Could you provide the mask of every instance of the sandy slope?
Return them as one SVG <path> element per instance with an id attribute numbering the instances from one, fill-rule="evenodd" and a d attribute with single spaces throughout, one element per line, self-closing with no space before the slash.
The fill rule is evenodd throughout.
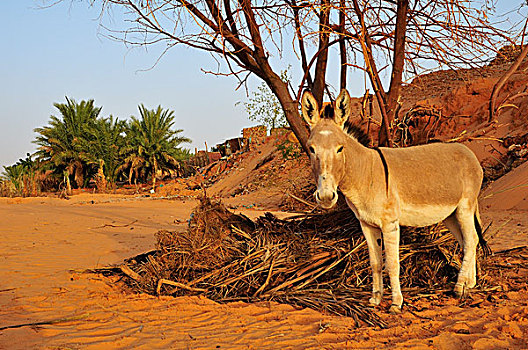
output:
<path id="1" fill-rule="evenodd" d="M 2 237 L 0 250 L 0 326 L 56 320 L 55 324 L 0 330 L 0 349 L 127 349 L 131 348 L 156 349 L 322 349 L 361 348 L 467 349 L 528 348 L 526 333 L 528 329 L 528 300 L 526 293 L 512 292 L 504 294 L 504 299 L 485 300 L 476 307 L 459 307 L 457 301 L 445 296 L 411 301 L 414 313 L 408 311 L 400 316 L 389 315 L 382 307 L 378 312 L 391 326 L 386 330 L 364 327 L 356 330 L 352 319 L 329 316 L 308 309 L 297 310 L 292 307 L 273 303 L 246 304 L 238 303 L 222 305 L 200 297 L 162 298 L 124 293 L 114 280 L 70 271 L 117 263 L 122 259 L 153 248 L 155 232 L 161 228 L 173 229 L 184 224 L 195 202 L 188 202 L 105 196 L 73 196 L 70 201 L 46 198 L 18 199 L 0 199 L 0 230 Z M 523 230 L 517 231 L 518 239 L 526 239 L 527 215 L 518 222 Z"/>
<path id="2" fill-rule="evenodd" d="M 497 249 L 505 249 L 528 244 L 528 225 L 526 224 L 528 213 L 528 162 L 525 162 L 510 172 L 493 183 L 481 193 L 480 205 L 482 213 L 482 217 L 484 225 L 491 224 L 488 236 L 492 236 Z"/>

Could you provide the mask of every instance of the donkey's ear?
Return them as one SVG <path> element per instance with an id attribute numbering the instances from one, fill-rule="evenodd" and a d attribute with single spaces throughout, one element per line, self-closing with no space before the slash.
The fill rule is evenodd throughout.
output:
<path id="1" fill-rule="evenodd" d="M 317 102 L 311 92 L 305 91 L 302 96 L 301 101 L 302 116 L 306 121 L 309 125 L 310 129 L 314 127 L 320 119 L 319 109 L 317 103 Z"/>
<path id="2" fill-rule="evenodd" d="M 348 119 L 351 113 L 351 106 L 350 95 L 346 89 L 342 89 L 340 93 L 335 101 L 335 107 L 334 120 L 337 125 L 343 127 L 345 123 Z"/>

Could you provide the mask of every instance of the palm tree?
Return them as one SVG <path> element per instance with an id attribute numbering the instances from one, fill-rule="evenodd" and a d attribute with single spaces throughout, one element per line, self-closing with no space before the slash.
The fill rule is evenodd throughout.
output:
<path id="1" fill-rule="evenodd" d="M 2 175 L 4 181 L 11 184 L 11 187 L 15 195 L 22 195 L 24 185 L 23 181 L 23 177 L 25 169 L 23 165 L 19 163 L 9 166 L 4 166 L 4 171 Z M 11 193 L 12 196 L 12 191 Z"/>
<path id="2" fill-rule="evenodd" d="M 38 191 L 37 176 L 36 166 L 29 153 L 27 153 L 26 158 L 20 158 L 14 165 L 8 166 L 4 166 L 4 171 L 2 175 L 6 182 L 10 183 L 15 195 L 28 196 L 32 194 L 36 195 Z"/>
<path id="3" fill-rule="evenodd" d="M 184 131 L 181 129 L 172 129 L 174 122 L 174 111 L 166 110 L 159 106 L 154 110 L 147 109 L 143 104 L 139 106 L 140 119 L 132 116 L 128 126 L 127 135 L 127 140 L 128 146 L 126 150 L 125 167 L 129 167 L 129 182 L 133 181 L 131 176 L 135 175 L 136 179 L 141 175 L 146 177 L 151 176 L 152 180 L 153 189 L 155 189 L 156 179 L 161 173 L 179 168 L 181 162 L 185 157 L 187 153 L 179 148 L 180 144 L 191 142 L 189 138 L 178 135 Z"/>
<path id="4" fill-rule="evenodd" d="M 103 174 L 106 180 L 113 185 L 117 181 L 119 174 L 119 169 L 123 162 L 122 152 L 126 145 L 125 133 L 126 129 L 126 122 L 110 116 L 109 118 L 99 118 L 92 124 L 86 126 L 84 138 L 79 141 L 79 146 L 86 155 L 87 164 L 94 166 L 99 168 L 97 174 Z"/>
<path id="5" fill-rule="evenodd" d="M 86 168 L 87 163 L 89 159 L 89 154 L 81 148 L 83 140 L 86 136 L 85 132 L 87 128 L 93 127 L 102 108 L 94 106 L 94 100 L 82 101 L 78 103 L 74 100 L 66 97 L 66 104 L 56 103 L 53 105 L 59 110 L 61 117 L 52 116 L 48 126 L 34 129 L 35 132 L 39 134 L 34 142 L 40 147 L 37 153 L 37 158 L 45 163 L 50 162 L 54 164 L 57 172 L 64 174 L 66 184 L 68 193 L 71 193 L 70 176 L 74 174 L 74 179 L 78 187 L 82 187 L 84 183 Z"/>

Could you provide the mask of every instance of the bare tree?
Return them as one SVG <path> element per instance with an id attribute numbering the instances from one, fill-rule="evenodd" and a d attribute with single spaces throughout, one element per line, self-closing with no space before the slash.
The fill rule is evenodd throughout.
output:
<path id="1" fill-rule="evenodd" d="M 518 70 L 524 60 L 528 54 L 528 45 L 524 45 L 522 49 L 517 58 L 506 73 L 500 78 L 494 86 L 492 90 L 491 96 L 489 102 L 489 113 L 488 122 L 490 123 L 494 122 L 495 115 L 496 111 L 496 101 L 499 93 L 502 88 L 506 82 L 513 74 L 517 70 Z"/>
<path id="2" fill-rule="evenodd" d="M 392 145 L 390 125 L 397 114 L 401 88 L 405 71 L 414 76 L 430 67 L 446 67 L 451 68 L 479 66 L 488 60 L 502 44 L 514 42 L 516 38 L 494 26 L 488 19 L 489 12 L 493 10 L 493 2 L 485 0 L 479 3 L 461 0 L 414 1 L 404 0 L 387 1 L 351 0 L 352 8 L 345 29 L 350 37 L 356 39 L 349 41 L 351 50 L 360 47 L 367 73 L 377 99 L 382 117 L 379 139 L 379 145 Z M 385 68 L 390 76 L 389 88 L 384 88 L 382 81 L 382 72 Z"/>
<path id="3" fill-rule="evenodd" d="M 183 45 L 210 53 L 222 59 L 224 71 L 214 73 L 236 76 L 243 85 L 250 73 L 264 81 L 278 98 L 290 126 L 304 147 L 309 135 L 307 127 L 299 114 L 298 102 L 303 89 L 310 89 L 320 105 L 325 95 L 331 95 L 326 77 L 329 55 L 338 53 L 340 61 L 339 88 L 346 88 L 347 68 L 362 69 L 367 73 L 381 110 L 383 119 L 379 143 L 391 145 L 390 123 L 396 115 L 401 85 L 406 73 L 411 75 L 423 72 L 426 67 L 474 65 L 483 63 L 502 42 L 515 42 L 515 37 L 509 38 L 489 21 L 486 12 L 493 10 L 493 0 L 482 0 L 478 3 L 468 0 L 313 0 L 191 0 L 85 0 L 94 6 L 100 6 L 103 14 L 113 7 L 124 12 L 129 27 L 122 31 L 109 28 L 110 36 L 131 45 L 150 45 L 163 43 L 167 50 L 176 45 Z M 304 73 L 296 91 L 279 77 L 282 67 L 273 67 L 271 57 L 295 57 Z M 390 83 L 386 89 L 383 85 L 384 77 L 390 75 Z M 338 49 L 332 51 L 334 44 Z"/>

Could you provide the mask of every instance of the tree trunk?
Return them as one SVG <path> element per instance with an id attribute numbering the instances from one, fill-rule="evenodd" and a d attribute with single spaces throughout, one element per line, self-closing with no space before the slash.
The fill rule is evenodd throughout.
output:
<path id="1" fill-rule="evenodd" d="M 385 100 L 386 105 L 385 108 L 387 115 L 387 120 L 382 119 L 382 124 L 379 133 L 379 146 L 392 146 L 392 137 L 388 133 L 390 125 L 386 125 L 386 122 L 390 123 L 395 119 L 398 108 L 403 73 L 405 60 L 405 47 L 407 24 L 407 16 L 409 0 L 397 0 L 397 13 L 395 33 L 392 70 L 390 87 Z"/>
<path id="2" fill-rule="evenodd" d="M 82 163 L 80 161 L 76 161 L 74 165 L 75 167 L 75 174 L 74 179 L 78 189 L 84 187 L 84 171 Z"/>
<path id="3" fill-rule="evenodd" d="M 309 154 L 306 145 L 309 135 L 307 127 L 299 115 L 298 102 L 293 100 L 288 89 L 288 83 L 283 81 L 280 76 L 274 72 L 269 63 L 267 50 L 265 50 L 260 32 L 260 27 L 256 20 L 250 0 L 240 0 L 241 5 L 253 46 L 254 47 L 250 48 L 232 36 L 228 37 L 233 46 L 240 49 L 235 56 L 253 73 L 264 81 L 279 100 L 285 114 L 287 120 L 306 153 Z M 328 31 L 329 14 L 330 9 L 329 4 L 329 0 L 321 0 L 323 6 L 321 11 L 322 17 L 320 20 L 321 26 L 325 28 L 326 35 L 321 37 L 328 41 L 329 36 Z M 326 58 L 318 57 L 319 69 L 316 68 L 316 74 L 322 75 L 323 79 L 322 89 L 324 89 L 324 73 L 326 70 Z M 320 47 L 326 47 L 326 44 L 320 44 Z M 213 1 L 210 5 L 214 8 Z M 222 32 L 217 31 L 222 37 Z M 216 28 L 216 25 L 208 27 Z M 297 35 L 301 34 L 297 31 Z"/>
<path id="4" fill-rule="evenodd" d="M 66 179 L 66 191 L 67 195 L 71 195 L 72 194 L 71 181 L 70 183 L 69 173 L 66 173 L 65 177 Z"/>
<path id="5" fill-rule="evenodd" d="M 277 97 L 284 111 L 286 119 L 300 143 L 305 152 L 309 154 L 307 143 L 309 136 L 309 131 L 305 123 L 299 114 L 298 103 L 293 100 L 288 90 L 287 83 L 283 82 L 278 75 L 270 75 L 269 81 L 266 81 L 271 90 Z"/>
<path id="6" fill-rule="evenodd" d="M 107 185 L 106 177 L 104 174 L 104 161 L 100 159 L 98 170 L 96 176 L 96 187 L 98 192 L 101 193 L 106 193 Z"/>
<path id="7" fill-rule="evenodd" d="M 308 66 L 307 58 L 304 41 L 301 31 L 301 22 L 299 16 L 299 8 L 297 5 L 296 0 L 291 1 L 292 6 L 291 6 L 294 16 L 295 29 L 299 47 L 301 59 L 301 63 L 303 70 L 303 72 L 306 76 L 306 81 L 309 89 L 313 91 L 313 83 L 310 72 Z"/>
<path id="8" fill-rule="evenodd" d="M 129 172 L 128 181 L 130 186 L 131 184 L 132 186 L 132 181 L 134 170 L 133 166 L 131 165 Z"/>
<path id="9" fill-rule="evenodd" d="M 500 91 L 506 82 L 513 74 L 519 67 L 528 54 L 528 44 L 524 46 L 521 52 L 517 58 L 506 73 L 502 76 L 494 86 L 491 95 L 489 103 L 489 113 L 488 122 L 492 123 L 495 115 L 495 108 L 496 100 Z"/>
<path id="10" fill-rule="evenodd" d="M 158 168 L 156 159 L 154 157 L 153 162 L 153 166 L 152 183 L 152 189 L 155 193 L 156 187 L 156 180 Z"/>
<path id="11" fill-rule="evenodd" d="M 22 191 L 22 197 L 28 197 L 29 195 L 29 187 L 28 176 L 27 174 L 22 176 L 22 182 L 23 186 Z"/>
<path id="12" fill-rule="evenodd" d="M 347 75 L 347 57 L 345 37 L 344 33 L 345 31 L 345 19 L 346 21 L 345 12 L 345 0 L 340 0 L 339 22 L 339 26 L 341 33 L 339 36 L 340 38 L 339 44 L 340 58 L 340 90 L 346 89 Z"/>
<path id="13" fill-rule="evenodd" d="M 326 75 L 328 56 L 328 45 L 330 36 L 329 33 L 329 17 L 330 7 L 329 0 L 321 0 L 320 22 L 319 27 L 319 53 L 316 64 L 314 78 L 312 93 L 319 106 L 321 106 L 323 101 L 324 91 L 326 84 Z"/>
<path id="14" fill-rule="evenodd" d="M 386 107 L 387 105 L 386 100 L 386 96 L 373 55 L 371 39 L 370 34 L 365 23 L 364 15 L 364 11 L 359 5 L 358 0 L 353 0 L 353 4 L 354 10 L 359 20 L 361 28 L 361 32 L 358 37 L 364 58 L 366 69 L 368 75 L 376 97 L 378 102 L 382 119 L 382 129 L 385 129 L 385 134 L 387 135 L 388 147 L 392 146 L 390 135 L 388 128 L 389 124 Z M 383 147 L 384 145 L 379 138 L 378 145 Z"/>

